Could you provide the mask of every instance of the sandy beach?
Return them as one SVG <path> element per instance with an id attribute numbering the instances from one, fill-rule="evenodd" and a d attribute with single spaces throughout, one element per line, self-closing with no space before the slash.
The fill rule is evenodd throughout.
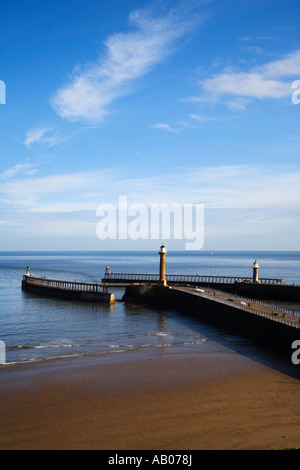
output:
<path id="1" fill-rule="evenodd" d="M 112 357 L 82 357 L 51 360 L 30 364 L 2 366 L 0 372 L 1 422 L 0 449 L 68 449 L 139 450 L 256 449 L 279 448 L 300 445 L 300 412 L 299 408 L 300 384 L 298 379 L 260 364 L 235 352 L 227 352 L 223 357 L 210 355 L 188 356 L 172 356 L 164 355 L 137 357 L 128 353 L 121 358 Z"/>

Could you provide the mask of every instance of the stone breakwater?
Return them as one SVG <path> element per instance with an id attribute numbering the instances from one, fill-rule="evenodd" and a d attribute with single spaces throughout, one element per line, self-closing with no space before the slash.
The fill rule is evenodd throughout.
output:
<path id="1" fill-rule="evenodd" d="M 300 285 L 295 285 L 283 284 L 281 285 L 253 283 L 238 282 L 231 285 L 220 284 L 222 285 L 215 285 L 215 289 L 223 290 L 229 293 L 237 294 L 246 297 L 269 300 L 287 301 L 292 302 L 300 303 Z"/>
<path id="2" fill-rule="evenodd" d="M 213 325 L 218 325 L 235 332 L 257 340 L 265 345 L 269 345 L 285 352 L 292 353 L 291 346 L 294 341 L 300 339 L 300 329 L 295 326 L 292 326 L 236 307 L 234 304 L 228 305 L 216 301 L 213 297 L 209 298 L 199 295 L 194 295 L 193 290 L 190 291 L 169 287 L 149 285 L 132 285 L 127 287 L 122 301 L 132 303 L 150 305 L 168 308 L 174 308 L 184 313 L 193 315 L 200 320 Z"/>
<path id="3" fill-rule="evenodd" d="M 44 296 L 69 300 L 98 303 L 114 303 L 114 294 L 103 291 L 101 285 L 97 284 L 73 281 L 75 282 L 60 280 L 50 279 L 25 274 L 23 277 L 22 284 L 22 290 L 35 294 Z"/>

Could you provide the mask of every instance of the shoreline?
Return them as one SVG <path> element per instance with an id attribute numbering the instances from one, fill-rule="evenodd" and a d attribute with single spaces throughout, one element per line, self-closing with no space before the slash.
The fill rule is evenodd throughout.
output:
<path id="1" fill-rule="evenodd" d="M 151 354 L 138 355 L 130 352 L 116 356 L 102 357 L 98 356 L 63 358 L 0 368 L 1 427 L 0 449 L 63 449 L 138 450 L 259 449 L 290 447 L 300 447 L 300 419 L 299 402 L 300 380 L 259 363 L 236 352 L 228 350 L 221 356 L 217 354 L 169 354 L 164 351 L 156 351 Z"/>

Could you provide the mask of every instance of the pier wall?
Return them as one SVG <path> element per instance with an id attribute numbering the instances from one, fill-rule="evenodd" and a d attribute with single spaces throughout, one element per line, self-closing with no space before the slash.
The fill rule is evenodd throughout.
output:
<path id="1" fill-rule="evenodd" d="M 235 307 L 217 302 L 212 299 L 205 298 L 185 291 L 178 290 L 174 288 L 155 286 L 132 286 L 127 287 L 124 295 L 123 300 L 127 302 L 152 305 L 161 307 L 174 308 L 188 314 L 192 314 L 197 318 L 210 324 L 224 327 L 235 332 L 260 341 L 265 345 L 270 345 L 291 354 L 291 345 L 294 340 L 300 339 L 300 329 L 274 321 L 259 315 L 239 309 Z"/>
<path id="2" fill-rule="evenodd" d="M 94 292 L 70 290 L 52 287 L 45 286 L 27 282 L 23 280 L 22 283 L 22 289 L 25 291 L 44 296 L 48 297 L 88 302 L 101 303 L 114 303 L 114 294 L 106 292 Z"/>
<path id="3" fill-rule="evenodd" d="M 205 287 L 210 287 L 230 293 L 239 295 L 244 297 L 251 298 L 259 299 L 284 301 L 293 302 L 300 302 L 300 285 L 276 285 L 268 284 L 240 283 L 238 282 L 234 284 L 221 284 L 203 283 L 202 286 Z"/>
<path id="4" fill-rule="evenodd" d="M 294 302 L 300 302 L 300 285 L 295 285 L 285 284 L 279 279 L 261 279 L 258 283 L 254 283 L 248 278 L 238 278 L 222 276 L 175 275 L 166 275 L 167 286 L 174 286 L 207 287 L 250 298 Z M 107 283 L 112 285 L 115 283 L 121 283 L 125 285 L 142 284 L 157 285 L 160 277 L 156 274 L 143 274 L 109 273 L 101 280 L 103 284 Z"/>

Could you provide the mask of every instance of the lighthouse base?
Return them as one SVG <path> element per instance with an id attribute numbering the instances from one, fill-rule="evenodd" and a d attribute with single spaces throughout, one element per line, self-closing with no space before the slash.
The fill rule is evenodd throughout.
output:
<path id="1" fill-rule="evenodd" d="M 158 282 L 157 280 L 157 285 L 162 286 L 167 286 L 167 281 L 165 280 L 159 280 Z"/>

